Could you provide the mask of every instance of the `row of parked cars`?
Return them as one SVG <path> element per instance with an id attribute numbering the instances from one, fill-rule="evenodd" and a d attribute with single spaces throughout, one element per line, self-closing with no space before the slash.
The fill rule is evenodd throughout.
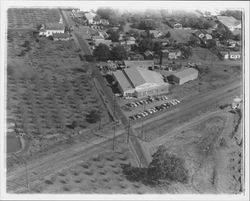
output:
<path id="1" fill-rule="evenodd" d="M 128 107 L 135 108 L 141 105 L 144 105 L 149 104 L 155 101 L 166 100 L 169 98 L 165 95 L 161 95 L 163 96 L 153 97 L 148 97 L 147 99 L 135 101 L 136 102 L 131 102 L 126 104 Z"/>
<path id="2" fill-rule="evenodd" d="M 158 106 L 156 106 L 152 108 L 148 109 L 144 111 L 131 116 L 129 116 L 129 119 L 133 120 L 137 120 L 138 119 L 143 118 L 151 114 L 155 113 L 159 111 L 165 110 L 173 106 L 178 104 L 179 102 L 180 104 L 180 101 L 176 99 L 174 99 Z"/>

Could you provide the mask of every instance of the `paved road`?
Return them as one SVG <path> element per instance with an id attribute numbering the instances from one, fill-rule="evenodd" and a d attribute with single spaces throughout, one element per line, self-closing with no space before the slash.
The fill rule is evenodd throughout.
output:
<path id="1" fill-rule="evenodd" d="M 25 166 L 19 168 L 11 172 L 7 173 L 7 188 L 8 192 L 15 192 L 27 189 L 27 178 L 30 185 L 35 182 L 44 177 L 60 170 L 66 167 L 72 166 L 74 164 L 78 163 L 86 157 L 88 156 L 92 156 L 106 150 L 112 144 L 113 136 L 112 132 L 104 138 L 99 137 L 91 142 L 84 142 L 74 145 L 71 147 L 62 151 L 40 158 L 27 165 L 27 170 Z M 124 134 L 124 130 L 118 130 L 116 136 Z M 28 176 L 26 178 L 26 172 Z"/>
<path id="2" fill-rule="evenodd" d="M 159 115 L 152 118 L 147 119 L 143 121 L 144 125 L 148 125 L 149 126 L 155 122 L 156 122 L 164 118 L 167 123 L 167 118 L 170 120 L 176 118 L 177 120 L 179 116 L 180 117 L 192 112 L 193 111 L 197 110 L 197 111 L 201 109 L 209 106 L 209 105 L 224 99 L 231 96 L 235 95 L 235 90 L 240 91 L 242 85 L 240 81 L 239 80 L 235 80 L 235 81 L 230 83 L 230 84 L 216 90 L 211 91 L 207 93 L 201 94 L 195 96 L 191 99 L 183 101 L 183 102 L 169 110 Z M 141 122 L 136 122 L 133 126 L 134 128 L 138 128 L 141 126 Z M 232 99 L 228 100 L 231 101 Z"/>

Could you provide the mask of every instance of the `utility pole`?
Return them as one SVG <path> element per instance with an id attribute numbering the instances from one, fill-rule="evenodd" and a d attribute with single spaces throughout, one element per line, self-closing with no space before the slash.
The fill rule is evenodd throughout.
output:
<path id="1" fill-rule="evenodd" d="M 144 120 L 142 120 L 141 133 L 143 141 L 144 139 L 144 129 L 143 128 L 144 124 Z M 143 106 L 143 113 L 145 110 L 145 103 Z"/>
<path id="2" fill-rule="evenodd" d="M 130 131 L 130 118 L 128 121 L 128 132 L 127 141 L 127 145 L 129 143 Z"/>
<path id="3" fill-rule="evenodd" d="M 25 157 L 24 161 L 25 167 L 25 172 L 26 186 L 29 191 L 29 182 L 28 175 L 27 160 L 27 153 L 25 153 Z M 17 136 L 20 136 L 20 133 L 16 125 L 17 125 L 15 122 L 15 130 L 14 128 L 15 132 L 19 135 Z"/>
<path id="4" fill-rule="evenodd" d="M 115 122 L 113 130 L 114 131 L 113 140 L 113 152 L 115 149 L 115 140 L 116 128 L 116 124 L 115 111 L 115 95 L 113 95 L 113 105 L 114 109 L 113 114 L 114 124 Z"/>

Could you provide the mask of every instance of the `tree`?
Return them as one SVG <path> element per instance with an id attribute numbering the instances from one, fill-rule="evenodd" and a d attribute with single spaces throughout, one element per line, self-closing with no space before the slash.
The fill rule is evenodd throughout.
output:
<path id="1" fill-rule="evenodd" d="M 99 111 L 97 110 L 91 110 L 86 116 L 86 121 L 92 124 L 92 123 L 96 123 L 96 122 L 100 121 L 101 117 L 101 115 Z"/>
<path id="2" fill-rule="evenodd" d="M 109 39 L 113 41 L 111 42 L 118 42 L 119 41 L 119 37 L 120 35 L 119 31 L 116 31 L 112 29 L 110 29 L 106 32 L 109 34 Z"/>
<path id="3" fill-rule="evenodd" d="M 181 159 L 176 156 L 175 155 L 168 152 L 165 146 L 160 146 L 157 151 L 153 154 L 153 158 L 150 164 L 149 165 L 147 173 L 148 178 L 152 179 L 154 181 L 166 180 L 182 182 L 182 183 L 186 183 L 188 178 L 188 171 L 185 169 L 184 164 L 184 160 Z"/>
<path id="4" fill-rule="evenodd" d="M 101 61 L 105 61 L 109 60 L 111 56 L 109 48 L 107 45 L 101 43 L 101 44 L 98 45 L 94 51 L 94 55 L 97 59 L 97 60 Z"/>
<path id="5" fill-rule="evenodd" d="M 165 34 L 166 38 L 167 38 L 171 37 L 171 35 L 169 31 L 168 31 L 166 35 Z"/>
<path id="6" fill-rule="evenodd" d="M 127 59 L 128 54 L 125 48 L 123 47 L 125 46 L 119 45 L 117 46 L 116 46 L 112 49 L 111 53 L 113 61 L 114 60 L 122 60 Z"/>
<path id="7" fill-rule="evenodd" d="M 130 165 L 125 165 L 123 168 L 123 172 L 129 180 L 134 181 L 141 181 L 145 184 L 156 184 L 169 182 L 169 181 L 185 183 L 188 181 L 188 172 L 186 168 L 185 167 L 184 160 L 180 158 L 179 158 L 175 155 L 168 152 L 165 146 L 160 146 L 157 151 L 153 154 L 153 158 L 151 162 L 147 168 L 143 168 L 133 167 Z"/>
<path id="8" fill-rule="evenodd" d="M 140 40 L 139 45 L 139 50 L 140 52 L 144 52 L 148 50 L 153 50 L 154 46 L 154 43 L 152 39 L 150 38 L 147 38 Z"/>
<path id="9" fill-rule="evenodd" d="M 158 41 L 157 40 L 154 44 L 154 49 L 153 49 L 157 54 L 161 54 L 160 53 L 162 49 L 162 43 Z"/>

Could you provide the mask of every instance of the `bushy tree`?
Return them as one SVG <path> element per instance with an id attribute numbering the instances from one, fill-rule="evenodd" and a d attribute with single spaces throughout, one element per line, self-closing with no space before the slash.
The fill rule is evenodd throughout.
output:
<path id="1" fill-rule="evenodd" d="M 120 35 L 119 31 L 116 31 L 112 29 L 110 29 L 106 32 L 109 34 L 109 39 L 113 41 L 111 42 L 118 42 L 119 41 L 119 37 Z"/>
<path id="2" fill-rule="evenodd" d="M 116 46 L 112 49 L 111 53 L 113 61 L 114 60 L 122 60 L 127 59 L 128 54 L 125 48 L 123 47 L 125 46 L 119 45 L 117 46 Z"/>
<path id="3" fill-rule="evenodd" d="M 168 31 L 165 36 L 167 38 L 171 37 L 171 35 L 169 31 Z"/>
<path id="4" fill-rule="evenodd" d="M 91 110 L 86 116 L 86 121 L 90 123 L 95 123 L 99 121 L 100 121 L 101 117 L 101 115 L 99 111 L 97 110 Z"/>
<path id="5" fill-rule="evenodd" d="M 139 41 L 139 50 L 140 52 L 144 52 L 148 50 L 153 50 L 154 46 L 154 43 L 152 39 L 150 38 L 147 38 L 143 39 Z"/>
<path id="6" fill-rule="evenodd" d="M 150 164 L 148 168 L 147 174 L 149 179 L 156 181 L 165 180 L 176 181 L 184 183 L 186 183 L 188 178 L 188 171 L 185 169 L 184 160 L 183 160 L 168 152 L 165 146 L 160 146 L 157 151 L 153 155 L 153 159 Z"/>
<path id="7" fill-rule="evenodd" d="M 109 60 L 111 56 L 109 48 L 107 45 L 101 43 L 101 44 L 98 45 L 94 51 L 93 55 L 97 58 L 97 60 L 101 61 L 105 61 Z"/>
<path id="8" fill-rule="evenodd" d="M 188 172 L 186 168 L 185 167 L 184 160 L 180 158 L 179 158 L 175 155 L 168 152 L 165 146 L 160 146 L 157 151 L 153 154 L 153 158 L 151 162 L 147 168 L 140 168 L 132 167 L 129 165 L 125 165 L 123 168 L 123 172 L 129 180 L 134 181 L 141 181 L 145 184 L 156 184 L 163 183 L 171 181 L 176 182 L 186 183 L 188 180 Z"/>

